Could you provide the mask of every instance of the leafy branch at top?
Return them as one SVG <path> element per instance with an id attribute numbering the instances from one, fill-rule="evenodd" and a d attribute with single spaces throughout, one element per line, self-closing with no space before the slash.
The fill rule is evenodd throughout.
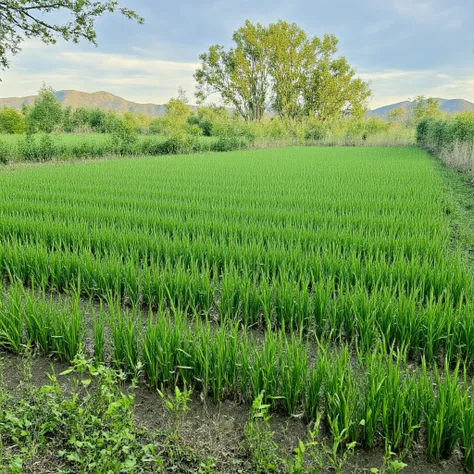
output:
<path id="1" fill-rule="evenodd" d="M 140 24 L 144 24 L 144 19 L 133 10 L 124 7 L 120 7 L 118 1 L 112 0 L 99 1 L 89 0 L 0 0 L 0 68 L 5 69 L 9 67 L 8 56 L 17 54 L 21 49 L 20 45 L 27 38 L 38 38 L 46 44 L 55 44 L 59 38 L 77 43 L 81 40 L 85 40 L 97 46 L 97 36 L 95 25 L 96 19 L 106 13 L 118 12 L 131 20 L 135 20 Z M 59 18 L 67 14 L 69 18 L 61 22 L 50 21 L 52 14 Z"/>

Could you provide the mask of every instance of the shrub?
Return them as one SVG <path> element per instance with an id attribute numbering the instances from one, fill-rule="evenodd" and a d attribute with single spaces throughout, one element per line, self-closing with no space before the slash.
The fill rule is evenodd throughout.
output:
<path id="1" fill-rule="evenodd" d="M 138 139 L 138 137 L 133 124 L 128 121 L 121 121 L 116 124 L 116 128 L 114 130 L 112 134 L 112 139 L 115 145 L 116 153 L 121 155 L 132 154 L 136 154 L 136 146 Z"/>
<path id="2" fill-rule="evenodd" d="M 7 164 L 9 160 L 9 148 L 6 143 L 0 140 L 0 163 L 3 164 Z"/>
<path id="3" fill-rule="evenodd" d="M 26 121 L 24 115 L 12 108 L 4 108 L 0 110 L 0 133 L 13 134 L 20 134 L 26 132 Z"/>
<path id="4" fill-rule="evenodd" d="M 304 139 L 315 141 L 324 139 L 327 135 L 327 131 L 328 131 L 327 127 L 324 123 L 320 121 L 310 120 L 306 125 Z"/>
<path id="5" fill-rule="evenodd" d="M 161 146 L 162 154 L 186 154 L 191 153 L 194 151 L 198 151 L 199 147 L 199 143 L 196 137 L 188 135 L 184 133 L 177 133 L 172 136 L 165 141 Z"/>
<path id="6" fill-rule="evenodd" d="M 28 134 L 24 139 L 19 142 L 19 154 L 22 159 L 26 161 L 35 161 L 37 158 L 37 150 L 36 143 L 34 135 Z"/>
<path id="7" fill-rule="evenodd" d="M 188 124 L 191 126 L 196 126 L 200 128 L 202 135 L 209 137 L 213 135 L 213 127 L 214 125 L 210 118 L 200 115 L 191 115 L 188 119 Z"/>
<path id="8" fill-rule="evenodd" d="M 440 117 L 436 118 L 430 117 L 421 120 L 417 126 L 417 143 L 436 154 L 447 164 L 463 171 L 471 171 L 474 175 L 474 113 L 470 112 L 466 112 L 452 117 Z"/>
<path id="9" fill-rule="evenodd" d="M 53 138 L 48 134 L 43 134 L 40 138 L 39 146 L 37 152 L 37 159 L 44 161 L 52 160 L 56 155 L 56 147 Z"/>
<path id="10" fill-rule="evenodd" d="M 230 136 L 224 136 L 220 137 L 216 142 L 211 145 L 211 151 L 220 152 L 225 152 L 249 147 L 250 142 L 244 137 L 234 136 Z"/>

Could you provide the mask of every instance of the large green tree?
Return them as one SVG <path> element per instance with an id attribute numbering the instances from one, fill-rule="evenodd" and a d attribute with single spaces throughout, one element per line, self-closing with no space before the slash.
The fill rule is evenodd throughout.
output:
<path id="1" fill-rule="evenodd" d="M 259 120 L 264 116 L 268 91 L 268 71 L 269 67 L 267 58 L 268 40 L 267 29 L 260 24 L 253 24 L 246 20 L 245 25 L 234 32 L 233 39 L 236 46 L 227 51 L 221 45 L 214 45 L 210 47 L 208 52 L 201 55 L 200 59 L 202 63 L 201 68 L 196 71 L 195 77 L 197 81 L 197 91 L 196 96 L 199 102 L 205 101 L 211 95 L 218 92 L 225 104 L 233 106 L 245 120 Z"/>
<path id="2" fill-rule="evenodd" d="M 27 38 L 37 38 L 47 44 L 55 44 L 59 38 L 77 43 L 82 39 L 97 45 L 97 36 L 95 28 L 95 22 L 98 17 L 106 13 L 112 13 L 117 11 L 130 19 L 143 23 L 143 19 L 133 10 L 119 6 L 118 1 L 108 0 L 0 0 L 0 68 L 5 69 L 9 66 L 8 56 L 17 54 L 21 49 L 21 43 Z M 61 22 L 55 22 L 54 18 L 66 18 Z"/>
<path id="3" fill-rule="evenodd" d="M 272 24 L 267 27 L 247 21 L 244 26 L 238 29 L 233 36 L 235 46 L 227 51 L 220 45 L 211 46 L 208 52 L 201 55 L 201 66 L 196 72 L 195 77 L 197 81 L 197 99 L 204 102 L 212 93 L 218 93 L 226 105 L 232 105 L 245 120 L 261 120 L 267 108 L 283 118 L 293 119 L 306 115 L 326 120 L 343 116 L 362 116 L 366 109 L 366 102 L 370 95 L 369 85 L 356 77 L 356 73 L 344 57 L 335 57 L 337 50 L 337 39 L 332 35 L 325 35 L 323 39 L 308 36 L 305 31 L 295 24 L 282 21 Z"/>
<path id="4" fill-rule="evenodd" d="M 303 98 L 308 76 L 314 68 L 317 58 L 321 43 L 318 37 L 308 38 L 307 33 L 294 23 L 290 24 L 284 21 L 280 21 L 275 24 L 270 24 L 268 28 L 268 34 L 269 52 L 268 57 L 269 67 L 272 83 L 271 109 L 280 116 L 287 118 L 296 118 L 303 110 Z"/>

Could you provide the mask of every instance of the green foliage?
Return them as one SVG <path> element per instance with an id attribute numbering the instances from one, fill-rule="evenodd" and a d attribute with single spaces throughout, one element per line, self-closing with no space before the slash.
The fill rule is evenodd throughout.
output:
<path id="1" fill-rule="evenodd" d="M 433 97 L 426 98 L 422 95 L 415 98 L 411 110 L 411 115 L 415 126 L 419 124 L 422 120 L 428 117 L 438 117 L 442 115 L 442 113 L 439 109 L 439 103 Z"/>
<path id="2" fill-rule="evenodd" d="M 79 353 L 70 366 L 72 367 L 59 376 L 77 376 L 75 385 L 68 391 L 63 392 L 56 375 L 50 375 L 50 384 L 37 388 L 29 384 L 25 387 L 23 396 L 19 401 L 1 389 L 0 426 L 0 435 L 2 439 L 1 453 L 3 464 L 9 467 L 11 472 L 21 472 L 21 466 L 30 458 L 39 453 L 51 450 L 56 454 L 59 469 L 63 471 L 104 473 L 109 472 L 130 472 L 137 473 L 161 468 L 163 463 L 160 457 L 156 455 L 153 444 L 146 443 L 144 434 L 134 425 L 133 408 L 134 397 L 123 393 L 120 389 L 122 378 L 121 374 L 103 366 L 94 366 Z"/>
<path id="3" fill-rule="evenodd" d="M 406 114 L 406 112 L 404 108 L 400 106 L 399 106 L 387 112 L 387 118 L 389 122 L 402 122 Z"/>
<path id="4" fill-rule="evenodd" d="M 440 157 L 449 165 L 464 171 L 469 171 L 474 174 L 474 114 L 471 112 L 467 112 L 449 117 L 427 117 L 421 120 L 417 126 L 417 140 L 418 144 L 426 148 Z"/>
<path id="5" fill-rule="evenodd" d="M 27 134 L 19 143 L 19 153 L 21 158 L 26 161 L 48 161 L 57 156 L 59 151 L 54 139 L 50 134 L 43 134 L 38 136 Z"/>
<path id="6" fill-rule="evenodd" d="M 58 38 L 77 43 L 81 40 L 85 40 L 97 45 L 96 37 L 95 24 L 96 19 L 105 13 L 118 11 L 127 18 L 135 20 L 141 24 L 144 20 L 135 11 L 122 7 L 118 7 L 118 2 L 111 0 L 96 1 L 92 0 L 58 0 L 53 3 L 24 0 L 11 0 L 0 3 L 0 15 L 2 27 L 0 31 L 0 68 L 4 69 L 9 67 L 8 54 L 16 55 L 21 49 L 21 43 L 26 39 L 36 38 L 46 44 L 55 44 Z M 61 23 L 55 23 L 53 19 L 66 18 L 67 16 L 68 20 Z"/>
<path id="7" fill-rule="evenodd" d="M 60 103 L 56 98 L 54 90 L 49 86 L 43 85 L 39 92 L 34 104 L 27 116 L 27 126 L 29 134 L 38 132 L 51 133 L 58 127 L 62 119 L 62 108 Z"/>
<path id="8" fill-rule="evenodd" d="M 265 473 L 277 471 L 280 463 L 277 451 L 278 447 L 273 439 L 274 434 L 271 430 L 269 421 L 271 417 L 268 412 L 271 405 L 263 404 L 263 391 L 255 399 L 252 404 L 250 418 L 245 427 L 244 435 L 245 437 L 245 446 L 248 451 L 251 458 L 253 467 L 256 473 Z"/>
<path id="9" fill-rule="evenodd" d="M 133 124 L 128 121 L 125 120 L 117 122 L 112 133 L 112 139 L 116 153 L 120 155 L 130 155 L 135 154 L 135 146 L 138 140 L 138 137 Z"/>
<path id="10" fill-rule="evenodd" d="M 331 35 L 325 35 L 322 41 L 317 37 L 309 38 L 305 32 L 294 23 L 290 24 L 281 20 L 267 27 L 258 23 L 254 24 L 247 20 L 243 26 L 234 32 L 233 39 L 235 46 L 227 51 L 220 45 L 212 45 L 207 53 L 200 55 L 201 66 L 194 74 L 198 84 L 197 98 L 202 103 L 212 94 L 219 93 L 225 104 L 231 105 L 245 121 L 260 121 L 264 116 L 265 111 L 268 106 L 282 118 L 293 119 L 304 116 L 318 117 L 322 121 L 348 116 L 362 117 L 366 110 L 366 101 L 371 94 L 368 84 L 355 77 L 355 72 L 344 57 L 333 58 L 337 51 L 337 39 Z"/>
<path id="11" fill-rule="evenodd" d="M 233 135 L 229 136 L 223 136 L 219 137 L 217 141 L 212 144 L 211 150 L 218 152 L 225 152 L 235 150 L 248 148 L 250 142 L 245 137 L 241 137 Z"/>
<path id="12" fill-rule="evenodd" d="M 426 424 L 426 440 L 428 455 L 433 459 L 438 460 L 449 457 L 455 448 L 456 442 L 460 435 L 460 429 L 462 425 L 463 402 L 462 397 L 462 393 L 459 384 L 459 362 L 451 375 L 448 363 L 449 362 L 445 361 L 445 370 L 442 376 L 435 367 L 436 393 L 433 388 L 433 385 L 426 381 L 423 385 L 426 392 L 424 395 L 424 408 Z M 426 379 L 426 368 L 424 368 Z"/>
<path id="13" fill-rule="evenodd" d="M 317 141 L 322 140 L 327 136 L 328 132 L 328 127 L 322 122 L 318 120 L 312 119 L 307 121 L 305 129 L 305 140 Z"/>
<path id="14" fill-rule="evenodd" d="M 25 116 L 16 110 L 12 108 L 2 108 L 0 111 L 0 133 L 11 134 L 23 134 L 26 130 L 26 123 Z"/>
<path id="15" fill-rule="evenodd" d="M 7 164 L 9 160 L 10 156 L 9 157 L 10 151 L 10 147 L 4 141 L 0 139 L 0 164 Z"/>
<path id="16" fill-rule="evenodd" d="M 176 133 L 170 136 L 166 141 L 162 143 L 159 154 L 188 154 L 194 152 L 198 147 L 198 142 L 196 137 L 182 132 L 180 133 Z"/>
<path id="17" fill-rule="evenodd" d="M 214 135 L 214 126 L 216 123 L 228 121 L 229 117 L 228 112 L 224 108 L 212 107 L 203 107 L 198 108 L 197 112 L 189 116 L 188 121 L 189 125 L 197 125 L 202 131 L 202 135 L 210 137 Z"/>

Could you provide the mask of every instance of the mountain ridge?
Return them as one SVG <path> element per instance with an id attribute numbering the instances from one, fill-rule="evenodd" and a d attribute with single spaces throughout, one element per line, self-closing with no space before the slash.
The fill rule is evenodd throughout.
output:
<path id="1" fill-rule="evenodd" d="M 115 112 L 121 114 L 126 112 L 137 113 L 153 116 L 163 116 L 165 112 L 165 106 L 158 104 L 133 102 L 106 91 L 99 91 L 91 93 L 74 90 L 60 90 L 55 93 L 57 98 L 63 105 L 75 108 L 81 107 L 94 108 L 98 108 Z M 464 99 L 451 99 L 435 98 L 440 104 L 440 110 L 448 114 L 457 113 L 465 111 L 474 111 L 474 104 Z M 376 117 L 385 118 L 388 112 L 398 107 L 402 107 L 407 113 L 413 105 L 412 101 L 407 100 L 400 102 L 387 105 L 368 111 L 367 115 Z M 0 98 L 0 107 L 11 107 L 20 110 L 23 104 L 32 105 L 37 95 L 32 95 L 23 97 L 14 97 Z M 192 109 L 196 106 L 190 106 Z"/>
<path id="2" fill-rule="evenodd" d="M 54 93 L 58 100 L 65 106 L 70 106 L 73 108 L 85 107 L 90 108 L 98 108 L 111 111 L 122 114 L 126 112 L 136 113 L 140 113 L 152 116 L 162 116 L 165 112 L 165 106 L 163 105 L 148 103 L 139 103 L 130 101 L 106 91 L 99 91 L 91 93 L 74 90 L 61 90 Z M 0 98 L 0 107 L 12 107 L 19 110 L 24 105 L 32 105 L 37 95 L 31 95 L 33 96 Z"/>
<path id="3" fill-rule="evenodd" d="M 468 111 L 474 111 L 474 104 L 464 99 L 449 99 L 437 98 L 433 98 L 439 102 L 439 109 L 443 112 L 450 114 Z M 396 108 L 401 107 L 407 113 L 413 106 L 414 102 L 408 100 L 400 102 L 380 107 L 369 111 L 367 115 L 374 116 L 382 118 L 386 117 L 387 113 Z"/>

